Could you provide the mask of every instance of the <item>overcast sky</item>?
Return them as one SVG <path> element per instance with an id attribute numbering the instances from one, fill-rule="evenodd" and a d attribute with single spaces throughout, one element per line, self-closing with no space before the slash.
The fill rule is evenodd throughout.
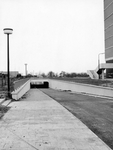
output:
<path id="1" fill-rule="evenodd" d="M 25 63 L 29 64 L 28 65 L 28 72 L 36 73 L 43 72 L 47 73 L 49 71 L 59 72 L 63 71 L 70 72 L 86 72 L 87 70 L 94 69 L 97 67 L 98 54 L 104 52 L 104 25 L 103 4 L 103 0 L 0 0 L 0 71 L 7 70 L 7 46 L 6 48 L 7 40 L 6 35 L 3 33 L 3 29 L 8 27 L 13 29 L 13 33 L 10 37 L 10 70 L 17 70 L 21 73 L 25 74 Z"/>

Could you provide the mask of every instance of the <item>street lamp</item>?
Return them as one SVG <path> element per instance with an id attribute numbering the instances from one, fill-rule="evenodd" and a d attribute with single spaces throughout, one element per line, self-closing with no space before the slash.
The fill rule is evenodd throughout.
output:
<path id="1" fill-rule="evenodd" d="M 100 67 L 100 55 L 104 54 L 106 53 L 99 53 L 98 56 L 98 71 Z M 99 75 L 99 80 L 100 78 L 100 73 Z"/>
<path id="2" fill-rule="evenodd" d="M 14 29 L 9 28 L 5 28 L 4 30 L 3 28 L 4 34 L 7 34 L 7 74 L 8 78 L 7 76 L 8 89 L 8 98 L 10 98 L 11 97 L 10 92 L 10 74 L 9 69 L 10 71 L 9 66 L 9 34 L 12 34 L 13 30 Z"/>

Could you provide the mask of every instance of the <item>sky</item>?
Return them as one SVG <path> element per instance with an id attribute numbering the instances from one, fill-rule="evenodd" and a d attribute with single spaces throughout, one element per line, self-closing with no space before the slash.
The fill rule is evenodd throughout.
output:
<path id="1" fill-rule="evenodd" d="M 92 70 L 96 69 L 98 61 L 98 54 L 104 52 L 104 21 L 103 0 L 0 0 L 0 71 L 3 71 L 7 70 L 7 36 L 3 32 L 3 28 L 12 28 L 14 33 L 10 35 L 10 70 L 14 71 L 18 71 L 23 74 L 25 74 L 25 64 L 27 64 L 28 73 L 32 73 L 35 74 L 39 73 L 52 71 L 56 73 L 60 73 L 61 71 L 70 72 L 87 72 L 87 70 Z M 100 56 L 101 61 L 104 61 L 104 56 Z"/>

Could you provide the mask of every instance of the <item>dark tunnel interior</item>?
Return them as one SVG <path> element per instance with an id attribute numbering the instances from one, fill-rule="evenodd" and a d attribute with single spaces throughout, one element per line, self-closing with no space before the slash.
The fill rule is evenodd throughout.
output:
<path id="1" fill-rule="evenodd" d="M 39 84 L 35 83 L 30 83 L 30 88 L 49 88 L 49 83 L 48 82 L 44 82 L 42 83 L 37 83 Z"/>

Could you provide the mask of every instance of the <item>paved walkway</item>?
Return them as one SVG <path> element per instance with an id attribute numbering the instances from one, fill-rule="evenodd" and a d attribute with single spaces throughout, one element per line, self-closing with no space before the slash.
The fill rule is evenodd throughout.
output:
<path id="1" fill-rule="evenodd" d="M 46 95 L 39 90 L 35 89 L 28 91 L 26 99 L 25 97 L 20 101 L 13 102 L 9 105 L 11 108 L 0 121 L 0 150 L 110 150 L 110 148 L 103 142 L 93 133 L 79 120 L 75 117 L 62 106 L 51 98 Z"/>

